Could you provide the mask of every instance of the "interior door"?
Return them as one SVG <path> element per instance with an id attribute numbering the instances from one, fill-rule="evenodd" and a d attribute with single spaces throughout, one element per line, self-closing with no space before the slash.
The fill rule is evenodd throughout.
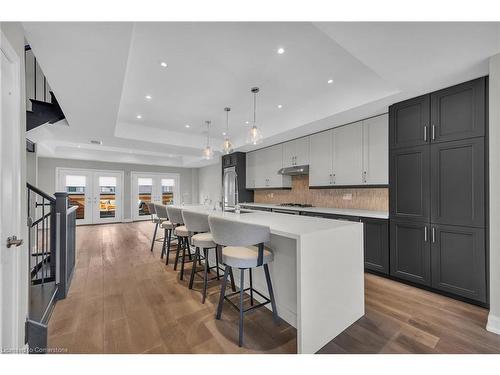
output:
<path id="1" fill-rule="evenodd" d="M 77 220 L 77 224 L 92 224 L 93 220 L 93 207 L 94 203 L 93 186 L 93 175 L 91 171 L 85 170 L 80 170 L 60 169 L 58 175 L 58 190 L 67 192 L 70 205 L 77 206 L 76 216 Z"/>
<path id="2" fill-rule="evenodd" d="M 23 214 L 22 203 L 22 195 L 26 190 L 25 183 L 22 179 L 21 169 L 23 148 L 20 143 L 22 138 L 24 147 L 24 137 L 20 115 L 21 111 L 21 105 L 20 82 L 20 59 L 8 41 L 0 30 L 0 79 L 1 93 L 0 112 L 1 116 L 0 137 L 0 283 L 0 348 L 11 349 L 16 352 L 24 347 L 24 324 L 28 311 L 28 266 L 26 214 Z M 14 243 L 7 248 L 8 238 L 13 236 L 25 240 L 24 243 Z"/>
<path id="3" fill-rule="evenodd" d="M 122 173 L 118 172 L 93 172 L 93 193 L 92 201 L 93 223 L 101 223 L 121 221 L 123 209 L 122 206 Z"/>

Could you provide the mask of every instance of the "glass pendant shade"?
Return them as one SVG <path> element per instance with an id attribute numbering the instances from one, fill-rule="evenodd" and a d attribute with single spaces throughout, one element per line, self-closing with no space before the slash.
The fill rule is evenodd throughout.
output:
<path id="1" fill-rule="evenodd" d="M 247 135 L 247 142 L 248 144 L 257 145 L 261 143 L 262 143 L 263 139 L 262 133 L 261 132 L 259 128 L 258 129 L 256 125 L 253 125 L 251 129 L 249 131 Z"/>
<path id="2" fill-rule="evenodd" d="M 229 111 L 232 110 L 228 107 L 224 108 L 224 110 L 226 113 L 226 129 L 225 138 L 223 144 L 223 151 L 225 155 L 229 154 L 233 152 L 233 145 L 229 137 L 229 123 L 228 119 Z"/>
<path id="3" fill-rule="evenodd" d="M 259 87 L 254 87 L 250 90 L 254 95 L 253 120 L 253 124 L 252 128 L 248 131 L 246 142 L 248 144 L 256 145 L 260 144 L 263 140 L 263 136 L 260 129 L 257 127 L 256 122 L 256 96 L 259 91 Z"/>
<path id="4" fill-rule="evenodd" d="M 206 121 L 207 129 L 207 144 L 202 153 L 203 159 L 208 160 L 209 160 L 213 159 L 214 155 L 213 149 L 210 146 L 210 127 L 211 121 Z"/>
<path id="5" fill-rule="evenodd" d="M 231 142 L 229 137 L 227 137 L 224 139 L 223 146 L 223 151 L 225 154 L 229 154 L 233 152 L 233 146 Z"/>
<path id="6" fill-rule="evenodd" d="M 213 159 L 214 155 L 213 150 L 210 146 L 206 146 L 203 150 L 203 157 L 205 160 L 209 160 Z"/>

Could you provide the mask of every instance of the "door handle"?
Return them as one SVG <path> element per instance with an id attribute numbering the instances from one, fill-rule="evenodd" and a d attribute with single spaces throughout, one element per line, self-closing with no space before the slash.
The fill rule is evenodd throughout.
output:
<path id="1" fill-rule="evenodd" d="M 431 134 L 432 140 L 435 140 L 435 126 L 436 125 L 432 124 L 432 129 L 431 127 L 432 136 Z"/>
<path id="2" fill-rule="evenodd" d="M 334 172 L 333 177 L 333 184 L 336 184 L 336 175 Z"/>
<path id="3" fill-rule="evenodd" d="M 7 248 L 9 248 L 13 246 L 18 247 L 22 245 L 23 244 L 23 240 L 21 239 L 16 239 L 18 238 L 14 235 L 12 236 L 7 238 L 6 244 Z"/>
<path id="4" fill-rule="evenodd" d="M 363 171 L 362 175 L 362 179 L 363 183 L 366 183 L 367 181 L 367 177 L 366 179 L 367 175 L 367 172 L 365 171 Z"/>
<path id="5" fill-rule="evenodd" d="M 424 226 L 424 242 L 427 242 L 428 240 L 428 227 L 426 226 Z"/>
<path id="6" fill-rule="evenodd" d="M 432 243 L 435 243 L 435 227 L 432 227 Z"/>
<path id="7" fill-rule="evenodd" d="M 427 126 L 424 126 L 424 142 L 427 142 Z"/>

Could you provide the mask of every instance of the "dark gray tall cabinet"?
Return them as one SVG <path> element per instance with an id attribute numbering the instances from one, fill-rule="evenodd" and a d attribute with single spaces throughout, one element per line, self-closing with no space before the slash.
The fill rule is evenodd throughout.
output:
<path id="1" fill-rule="evenodd" d="M 487 298 L 486 209 L 487 199 L 485 146 L 487 142 L 486 136 L 487 106 L 487 77 L 471 81 L 392 105 L 389 110 L 390 163 L 389 173 L 390 249 L 390 274 L 395 277 L 484 304 L 488 302 Z"/>

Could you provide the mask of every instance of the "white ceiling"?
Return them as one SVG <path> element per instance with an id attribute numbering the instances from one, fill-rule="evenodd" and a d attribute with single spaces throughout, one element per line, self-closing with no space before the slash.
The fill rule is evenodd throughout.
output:
<path id="1" fill-rule="evenodd" d="M 210 163 L 201 159 L 201 151 L 207 142 L 203 120 L 212 120 L 211 145 L 220 150 L 225 129 L 224 107 L 230 106 L 230 134 L 238 149 L 249 150 L 244 139 L 252 118 L 252 95 L 249 88 L 256 86 L 262 88 L 258 97 L 257 120 L 265 138 L 264 144 L 270 144 L 385 112 L 390 104 L 403 99 L 488 74 L 488 57 L 500 52 L 500 23 L 282 23 L 278 22 L 230 23 L 47 23 L 24 23 L 26 36 L 66 115 L 68 124 L 45 125 L 30 132 L 29 137 L 38 143 L 40 155 L 57 157 L 196 167 Z M 102 140 L 102 146 L 90 145 L 90 139 Z M 166 68 L 159 66 L 162 61 L 168 63 Z M 276 53 L 281 46 L 286 53 Z M 145 95 L 151 95 L 153 100 L 146 100 Z"/>

